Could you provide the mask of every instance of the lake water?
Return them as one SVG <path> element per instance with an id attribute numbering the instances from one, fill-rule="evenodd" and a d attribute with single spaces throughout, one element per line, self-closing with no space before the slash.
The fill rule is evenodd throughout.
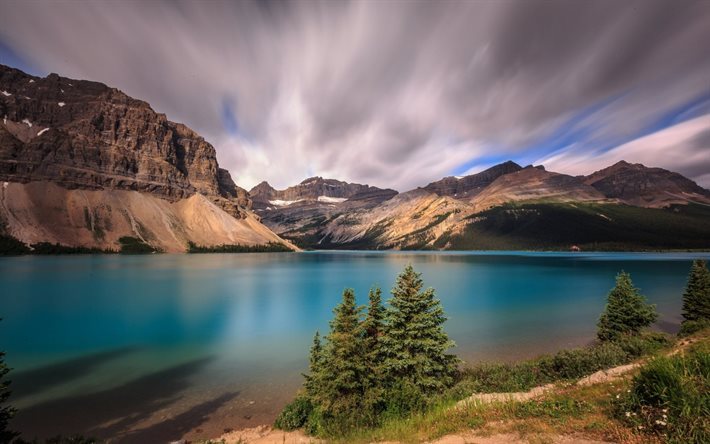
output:
<path id="1" fill-rule="evenodd" d="M 326 331 L 332 308 L 339 302 L 343 288 L 354 287 L 359 302 L 365 304 L 369 287 L 380 284 L 387 296 L 397 274 L 409 262 L 422 274 L 426 286 L 434 287 L 449 318 L 445 328 L 458 345 L 454 351 L 466 361 L 518 359 L 590 343 L 594 338 L 595 325 L 617 271 L 628 271 L 649 301 L 656 304 L 661 315 L 657 329 L 674 332 L 680 321 L 680 299 L 692 259 L 710 254 L 588 253 L 312 252 L 305 253 L 114 256 L 0 257 L 0 349 L 7 351 L 6 361 L 12 368 L 13 403 L 20 411 L 13 424 L 26 438 L 77 432 L 96 437 L 118 437 L 117 442 L 161 442 L 186 436 L 194 439 L 219 436 L 225 429 L 248 427 L 271 422 L 280 408 L 296 393 L 306 367 L 308 350 L 315 330 Z"/>

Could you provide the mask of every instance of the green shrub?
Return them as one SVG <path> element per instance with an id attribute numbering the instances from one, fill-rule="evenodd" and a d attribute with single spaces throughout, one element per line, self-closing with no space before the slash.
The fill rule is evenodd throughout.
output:
<path id="1" fill-rule="evenodd" d="M 647 355 L 652 354 L 665 347 L 668 347 L 671 343 L 669 336 L 663 333 L 653 332 L 646 332 L 639 336 L 622 336 L 614 342 L 625 351 L 630 359 L 638 358 Z"/>
<path id="2" fill-rule="evenodd" d="M 541 368 L 548 376 L 550 380 L 579 378 L 590 374 L 605 368 L 616 366 L 627 361 L 628 357 L 627 353 L 617 344 L 613 343 L 603 343 L 599 345 L 584 349 L 563 350 L 550 358 L 540 360 Z"/>
<path id="3" fill-rule="evenodd" d="M 27 245 L 22 242 L 13 236 L 9 235 L 0 234 L 0 255 L 18 255 L 29 254 L 30 250 Z"/>
<path id="4" fill-rule="evenodd" d="M 689 351 L 686 356 L 659 357 L 649 362 L 633 380 L 632 386 L 627 395 L 623 397 L 616 407 L 616 411 L 619 416 L 639 429 L 665 437 L 669 442 L 686 443 L 710 443 L 710 348 L 706 346 Z"/>
<path id="5" fill-rule="evenodd" d="M 120 251 L 121 254 L 146 254 L 160 251 L 150 245 L 137 238 L 132 237 L 128 236 L 125 236 L 118 239 L 121 246 Z"/>
<path id="6" fill-rule="evenodd" d="M 678 334 L 681 337 L 686 337 L 703 330 L 710 328 L 710 320 L 705 319 L 701 320 L 687 321 L 682 322 L 680 330 Z"/>
<path id="7" fill-rule="evenodd" d="M 590 347 L 561 351 L 553 355 L 545 355 L 535 359 L 512 364 L 504 363 L 482 363 L 462 370 L 455 386 L 446 395 L 454 399 L 461 399 L 476 393 L 509 392 L 525 391 L 537 386 L 561 380 L 577 379 L 608 368 L 624 364 L 645 355 L 652 353 L 669 344 L 668 336 L 657 333 L 648 333 L 640 336 L 623 337 L 613 342 L 603 342 Z"/>
<path id="8" fill-rule="evenodd" d="M 290 431 L 303 427 L 305 425 L 313 411 L 313 406 L 310 400 L 303 396 L 298 396 L 281 411 L 275 421 L 275 427 L 283 430 Z"/>

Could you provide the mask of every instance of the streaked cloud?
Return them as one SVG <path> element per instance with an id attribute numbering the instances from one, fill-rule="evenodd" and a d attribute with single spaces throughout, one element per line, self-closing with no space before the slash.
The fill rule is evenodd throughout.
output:
<path id="1" fill-rule="evenodd" d="M 541 159 L 538 163 L 544 164 L 550 169 L 574 175 L 585 174 L 604 168 L 621 160 L 625 160 L 635 163 L 642 163 L 648 166 L 660 166 L 673 171 L 677 171 L 694 178 L 703 187 L 710 187 L 710 170 L 707 163 L 710 158 L 710 115 L 705 115 L 661 130 L 626 143 L 600 154 L 590 153 L 572 146 L 569 150 Z"/>
<path id="2" fill-rule="evenodd" d="M 315 174 L 405 190 L 445 176 L 484 167 L 492 159 L 512 158 L 520 163 L 546 159 L 571 173 L 581 159 L 626 152 L 630 160 L 668 168 L 686 168 L 661 149 L 613 149 L 710 112 L 701 99 L 710 91 L 710 2 L 667 0 L 614 1 L 606 0 L 493 2 L 473 1 L 409 2 L 398 1 L 130 2 L 23 2 L 0 0 L 0 54 L 11 52 L 31 66 L 68 76 L 102 81 L 150 102 L 156 110 L 193 127 L 217 147 L 219 159 L 246 188 L 264 179 L 281 188 Z M 708 177 L 710 160 L 701 158 L 703 144 L 691 143 L 683 149 L 698 155 L 692 178 Z M 672 119 L 667 117 L 678 109 L 684 110 Z"/>

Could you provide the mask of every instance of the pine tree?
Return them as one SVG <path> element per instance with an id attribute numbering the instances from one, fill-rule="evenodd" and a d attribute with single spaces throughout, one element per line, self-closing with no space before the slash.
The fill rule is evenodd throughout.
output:
<path id="1" fill-rule="evenodd" d="M 380 344 L 384 329 L 384 323 L 386 311 L 383 305 L 381 296 L 382 292 L 380 288 L 376 287 L 370 290 L 368 297 L 369 301 L 367 315 L 363 323 L 363 329 L 365 337 L 365 344 L 367 352 L 372 357 L 371 361 L 375 362 L 379 359 L 381 350 Z"/>
<path id="2" fill-rule="evenodd" d="M 0 351 L 0 442 L 5 443 L 12 442 L 19 434 L 8 429 L 9 422 L 15 413 L 15 409 L 6 404 L 11 394 L 9 387 L 10 381 L 6 380 L 6 375 L 10 370 L 5 363 L 4 360 L 5 353 Z"/>
<path id="3" fill-rule="evenodd" d="M 442 328 L 446 319 L 439 300 L 435 298 L 435 294 L 432 288 L 422 291 L 423 284 L 419 273 L 415 272 L 412 266 L 408 265 L 398 277 L 390 299 L 385 330 L 382 340 L 384 356 L 383 367 L 387 384 L 394 386 L 406 385 L 413 388 L 419 393 L 425 395 L 441 391 L 452 384 L 458 361 L 456 357 L 445 352 L 454 345 Z"/>
<path id="4" fill-rule="evenodd" d="M 342 301 L 334 310 L 334 318 L 330 324 L 330 332 L 327 338 L 327 345 L 324 350 L 321 371 L 320 388 L 315 395 L 314 401 L 330 414 L 334 415 L 351 414 L 357 413 L 365 390 L 367 369 L 364 353 L 363 335 L 361 319 L 362 308 L 356 306 L 354 293 L 352 289 L 346 289 L 343 293 Z"/>
<path id="5" fill-rule="evenodd" d="M 692 321 L 704 320 L 706 319 L 710 320 L 710 273 L 704 260 L 695 260 L 693 263 L 686 288 L 683 297 L 682 315 L 685 320 Z"/>
<path id="6" fill-rule="evenodd" d="M 622 271 L 617 275 L 615 287 L 610 291 L 605 309 L 599 320 L 597 336 L 601 341 L 615 340 L 625 335 L 636 335 L 645 327 L 650 326 L 658 317 L 655 306 L 647 304 L 644 298 L 633 284 L 630 275 Z"/>
<path id="7" fill-rule="evenodd" d="M 710 273 L 704 260 L 695 260 L 692 265 L 687 284 L 683 297 L 682 315 L 684 319 L 681 325 L 680 335 L 687 335 L 706 327 L 710 326 Z"/>
<path id="8" fill-rule="evenodd" d="M 382 290 L 376 287 L 371 289 L 368 296 L 369 300 L 366 317 L 362 324 L 365 363 L 367 370 L 365 377 L 365 395 L 363 399 L 364 413 L 371 415 L 371 422 L 375 422 L 377 414 L 383 406 L 383 397 L 384 393 L 382 363 L 383 356 L 382 347 L 382 339 L 384 332 L 386 311 L 382 303 Z"/>
<path id="9" fill-rule="evenodd" d="M 309 364 L 309 374 L 305 375 L 304 376 L 306 380 L 304 385 L 306 390 L 306 394 L 309 398 L 313 398 L 317 397 L 317 394 L 320 387 L 320 382 L 323 377 L 322 371 L 323 363 L 323 349 L 319 332 L 316 331 L 310 351 Z"/>

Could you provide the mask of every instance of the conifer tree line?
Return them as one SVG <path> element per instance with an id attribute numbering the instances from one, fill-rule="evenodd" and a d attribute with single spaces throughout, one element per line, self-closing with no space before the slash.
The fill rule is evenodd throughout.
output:
<path id="1" fill-rule="evenodd" d="M 424 407 L 430 396 L 440 393 L 453 384 L 460 360 L 447 352 L 454 345 L 442 328 L 446 318 L 433 289 L 424 290 L 421 276 L 409 264 L 398 277 L 387 307 L 383 306 L 381 289 L 377 288 L 370 289 L 367 307 L 356 306 L 354 290 L 348 288 L 343 292 L 342 301 L 335 309 L 329 332 L 323 340 L 317 331 L 310 351 L 309 372 L 305 377 L 305 393 L 284 409 L 277 421 L 277 427 L 289 429 L 305 426 L 311 434 L 341 434 L 358 427 L 377 425 L 382 415 L 402 415 Z"/>

